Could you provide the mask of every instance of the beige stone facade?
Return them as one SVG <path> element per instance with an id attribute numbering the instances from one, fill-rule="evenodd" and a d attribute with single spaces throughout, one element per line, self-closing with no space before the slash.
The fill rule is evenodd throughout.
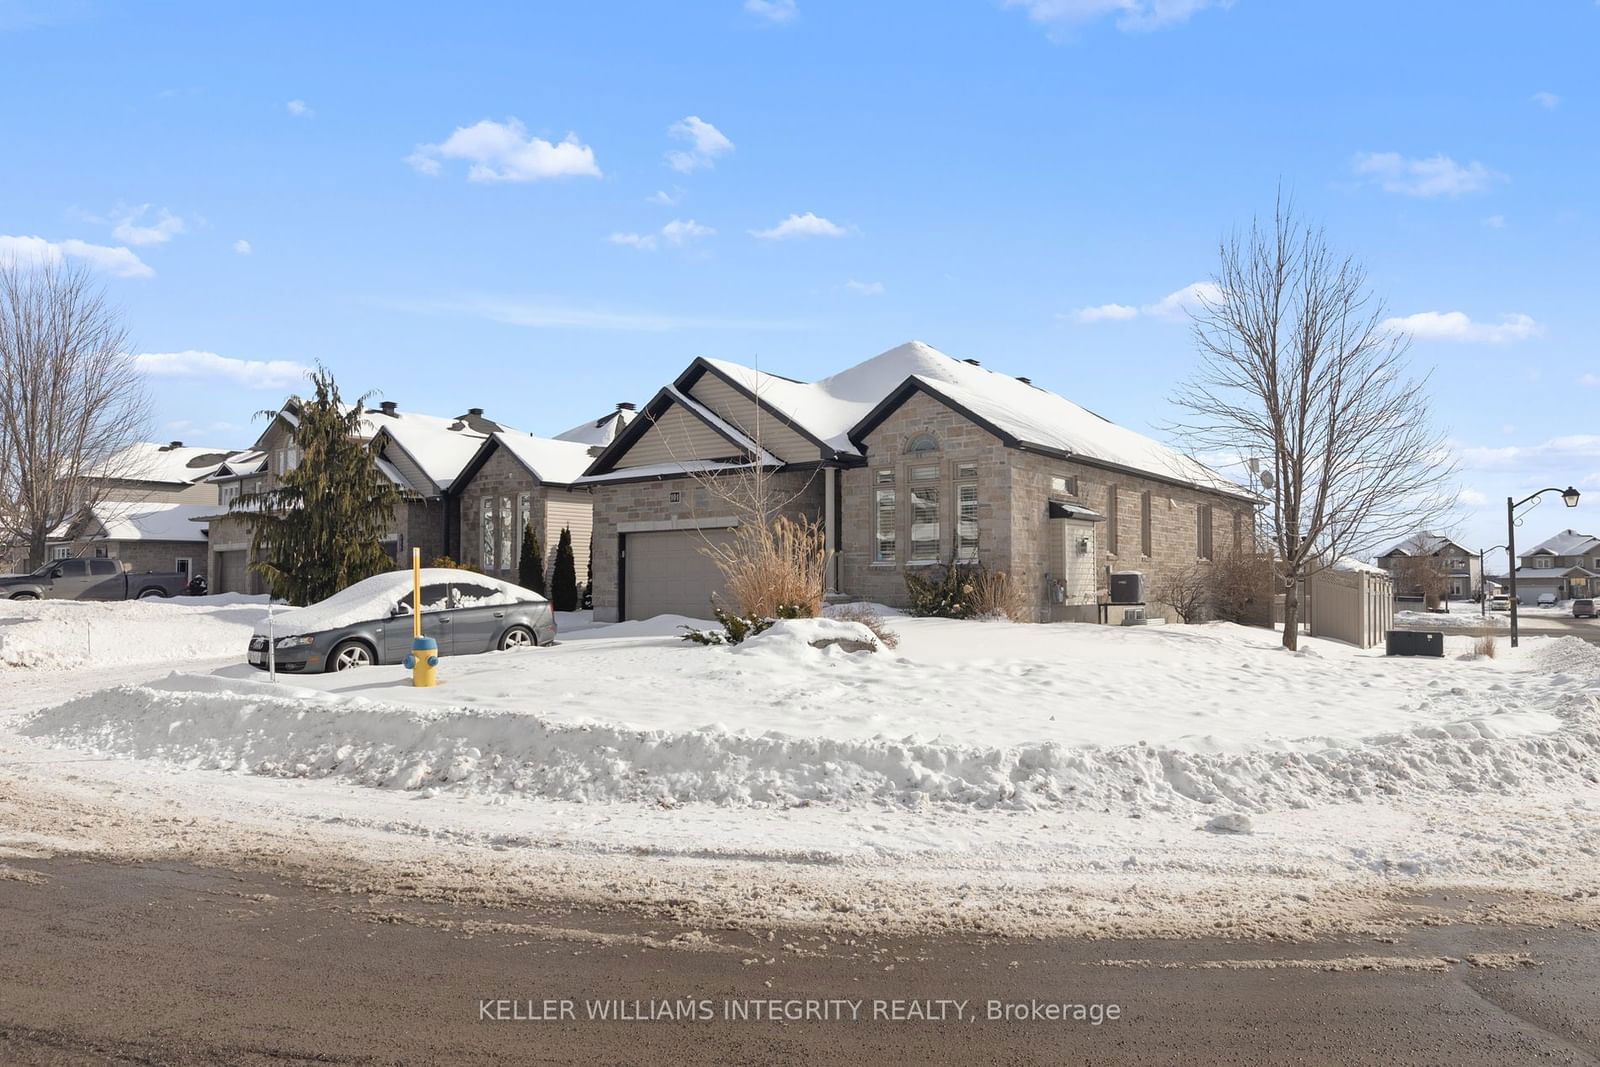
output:
<path id="1" fill-rule="evenodd" d="M 592 486 L 593 516 L 594 616 L 597 621 L 616 621 L 620 616 L 620 548 L 627 533 L 675 529 L 726 528 L 737 518 L 732 507 L 712 488 L 691 476 L 662 479 L 597 483 Z M 814 522 L 822 517 L 824 476 L 820 469 L 771 474 L 768 486 L 775 499 L 786 502 L 785 513 Z"/>
<path id="2" fill-rule="evenodd" d="M 524 527 L 530 522 L 539 536 L 547 582 L 553 568 L 557 544 L 562 527 L 571 529 L 577 578 L 580 586 L 585 582 L 589 563 L 592 502 L 588 490 L 542 483 L 505 448 L 497 448 L 465 484 L 454 490 L 459 501 L 459 562 L 509 581 L 517 581 Z"/>

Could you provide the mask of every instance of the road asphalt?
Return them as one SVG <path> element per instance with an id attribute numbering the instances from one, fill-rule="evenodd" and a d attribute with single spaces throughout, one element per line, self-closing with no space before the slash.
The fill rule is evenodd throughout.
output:
<path id="1" fill-rule="evenodd" d="M 20 1064 L 846 1063 L 1435 1064 L 1600 1064 L 1600 932 L 1581 929 L 1448 925 L 1320 942 L 1003 940 L 957 937 L 850 939 L 780 929 L 688 931 L 637 916 L 551 907 L 509 910 L 403 903 L 307 887 L 275 875 L 160 863 L 129 865 L 59 858 L 0 861 L 0 1062 Z"/>

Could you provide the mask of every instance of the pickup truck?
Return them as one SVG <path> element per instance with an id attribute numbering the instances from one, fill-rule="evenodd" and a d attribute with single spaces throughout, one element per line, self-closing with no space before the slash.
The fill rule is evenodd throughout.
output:
<path id="1" fill-rule="evenodd" d="M 0 599 L 20 600 L 53 599 L 112 601 L 173 596 L 189 592 L 191 582 L 188 574 L 136 573 L 126 572 L 119 560 L 106 558 L 73 558 L 52 561 L 28 575 L 0 576 Z"/>

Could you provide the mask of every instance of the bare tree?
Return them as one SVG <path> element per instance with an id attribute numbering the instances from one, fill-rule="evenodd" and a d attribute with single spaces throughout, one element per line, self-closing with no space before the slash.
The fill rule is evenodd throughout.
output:
<path id="1" fill-rule="evenodd" d="M 1223 242 L 1213 285 L 1194 315 L 1194 336 L 1202 357 L 1200 368 L 1173 399 L 1187 414 L 1178 427 L 1197 452 L 1263 462 L 1264 532 L 1279 562 L 1279 576 L 1285 597 L 1284 647 L 1297 648 L 1300 582 L 1352 552 L 1370 547 L 1378 539 L 1423 526 L 1451 509 L 1455 498 L 1444 489 L 1454 473 L 1440 434 L 1432 426 L 1425 378 L 1411 377 L 1405 360 L 1406 338 L 1384 327 L 1385 306 L 1369 289 L 1364 269 L 1353 259 L 1333 253 L 1322 229 L 1303 223 L 1281 196 L 1271 220 Z"/>
<path id="2" fill-rule="evenodd" d="M 1425 609 L 1431 610 L 1439 607 L 1449 587 L 1449 572 L 1444 560 L 1435 555 L 1407 555 L 1394 557 L 1391 561 L 1391 569 L 1400 592 L 1422 596 Z"/>
<path id="3" fill-rule="evenodd" d="M 111 305 L 84 270 L 59 266 L 31 268 L 14 263 L 0 263 L 0 539 L 26 549 L 29 566 L 42 565 L 51 533 L 102 499 L 111 480 L 130 474 L 116 468 L 128 462 L 128 447 L 141 438 L 148 422 L 149 404 L 144 382 L 127 350 L 127 337 L 120 311 Z"/>
<path id="4" fill-rule="evenodd" d="M 1169 572 L 1155 583 L 1152 589 L 1153 598 L 1170 606 L 1184 623 L 1200 622 L 1210 606 L 1212 595 L 1210 567 L 1194 562 Z"/>

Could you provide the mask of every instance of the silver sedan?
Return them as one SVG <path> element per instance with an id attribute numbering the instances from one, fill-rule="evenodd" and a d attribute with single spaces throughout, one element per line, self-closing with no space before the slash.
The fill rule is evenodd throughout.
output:
<path id="1" fill-rule="evenodd" d="M 296 673 L 339 671 L 378 664 L 402 664 L 412 646 L 414 621 L 411 572 L 397 571 L 367 579 L 316 605 L 284 611 L 258 625 L 249 645 L 249 664 L 267 670 L 270 659 L 277 672 Z M 421 620 L 423 636 L 435 639 L 441 657 L 551 645 L 556 639 L 556 623 L 550 603 L 536 592 L 472 572 L 431 568 L 423 571 Z"/>

